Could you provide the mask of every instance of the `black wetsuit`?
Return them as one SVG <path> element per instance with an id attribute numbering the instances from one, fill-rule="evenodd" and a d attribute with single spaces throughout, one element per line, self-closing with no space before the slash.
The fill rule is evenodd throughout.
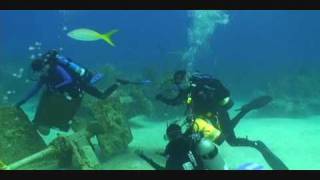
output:
<path id="1" fill-rule="evenodd" d="M 166 104 L 175 106 L 180 105 L 184 103 L 188 97 L 188 94 L 191 94 L 192 104 L 190 108 L 194 116 L 205 116 L 209 112 L 213 114 L 218 114 L 219 124 L 222 132 L 222 136 L 218 140 L 217 144 L 221 145 L 225 139 L 229 145 L 234 146 L 247 146 L 252 147 L 258 150 L 264 157 L 269 164 L 273 169 L 287 169 L 283 162 L 269 150 L 263 142 L 259 141 L 253 141 L 246 138 L 242 138 L 236 137 L 234 130 L 235 124 L 234 119 L 238 119 L 242 117 L 249 112 L 249 110 L 240 112 L 237 117 L 231 120 L 229 115 L 228 110 L 232 107 L 233 103 L 225 107 L 218 104 L 225 98 L 230 96 L 230 93 L 228 89 L 224 87 L 222 83 L 218 80 L 213 78 L 207 82 L 201 82 L 193 81 L 191 76 L 191 82 L 197 86 L 191 86 L 187 89 L 181 90 L 175 98 L 171 99 L 166 98 L 159 94 L 155 97 Z"/>
<path id="2" fill-rule="evenodd" d="M 185 170 L 184 166 L 183 165 L 187 163 L 187 164 L 191 165 L 192 163 L 192 170 L 199 170 L 203 168 L 200 157 L 198 155 L 195 150 L 195 145 L 191 139 L 192 138 L 187 138 L 186 136 L 182 136 L 178 138 L 170 141 L 166 146 L 164 154 L 167 158 L 165 166 L 160 165 L 144 155 L 140 155 L 141 158 L 148 162 L 151 166 L 157 170 Z M 195 159 L 189 159 L 191 155 Z"/>

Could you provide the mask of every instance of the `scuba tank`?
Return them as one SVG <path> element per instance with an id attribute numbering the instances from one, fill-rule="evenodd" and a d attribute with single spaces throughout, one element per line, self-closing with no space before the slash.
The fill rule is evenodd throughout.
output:
<path id="1" fill-rule="evenodd" d="M 213 142 L 205 138 L 201 138 L 196 147 L 196 150 L 202 161 L 202 165 L 205 170 L 227 170 L 229 169 L 225 162 L 219 153 L 218 148 Z"/>
<path id="2" fill-rule="evenodd" d="M 93 75 L 93 73 L 92 73 L 85 68 L 73 62 L 69 59 L 63 56 L 57 55 L 56 58 L 58 63 L 62 65 L 66 66 L 73 72 L 82 80 L 84 80 L 90 83 L 91 84 L 95 84 L 105 76 L 101 73 L 97 73 Z"/>
<path id="3" fill-rule="evenodd" d="M 56 58 L 58 63 L 62 65 L 64 65 L 71 69 L 74 72 L 80 77 L 84 77 L 86 75 L 87 71 L 86 69 L 80 66 L 73 62 L 69 59 L 63 56 L 59 55 L 57 55 Z"/>

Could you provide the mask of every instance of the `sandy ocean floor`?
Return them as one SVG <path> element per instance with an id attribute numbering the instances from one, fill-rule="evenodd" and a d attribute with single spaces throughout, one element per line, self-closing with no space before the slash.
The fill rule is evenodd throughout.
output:
<path id="1" fill-rule="evenodd" d="M 256 140 L 261 140 L 292 170 L 320 170 L 320 145 L 319 141 L 320 137 L 320 116 L 313 116 L 302 119 L 270 118 L 253 118 L 249 116 L 242 120 L 235 130 L 238 135 L 243 137 L 248 136 L 249 139 Z M 103 162 L 99 169 L 108 170 L 153 170 L 150 166 L 134 154 L 134 150 L 140 148 L 144 150 L 146 154 L 163 165 L 166 159 L 154 153 L 164 148 L 167 143 L 163 137 L 166 127 L 166 121 L 154 121 L 144 116 L 138 116 L 129 120 L 132 125 L 133 141 L 130 143 L 127 151 Z M 251 162 L 258 163 L 264 166 L 265 169 L 271 169 L 265 162 L 262 156 L 255 149 L 243 147 L 230 147 L 226 142 L 220 146 L 220 152 L 231 169 L 237 167 L 242 163 Z M 43 137 L 47 143 L 55 138 L 58 131 L 54 130 L 52 130 L 49 136 Z M 71 131 L 63 134 L 71 134 Z M 33 114 L 27 113 L 31 116 Z"/>
<path id="2" fill-rule="evenodd" d="M 320 116 L 308 117 L 310 118 L 300 119 L 266 118 L 248 118 L 243 120 L 236 129 L 237 134 L 243 137 L 248 136 L 249 139 L 258 140 L 262 140 L 290 169 L 301 170 L 320 170 L 320 158 L 319 154 L 320 150 L 320 145 L 319 141 L 320 135 Z M 147 164 L 141 160 L 133 153 L 134 149 L 141 148 L 145 149 L 146 154 L 154 158 L 157 162 L 164 163 L 164 159 L 155 154 L 154 152 L 164 147 L 166 142 L 163 138 L 163 133 L 165 132 L 166 122 L 161 123 L 157 122 L 152 122 L 146 118 L 142 117 L 137 117 L 131 120 L 144 125 L 144 127 L 132 129 L 133 133 L 134 139 L 130 145 L 127 153 L 115 157 L 104 163 L 103 167 L 100 169 L 153 169 Z M 226 142 L 219 147 L 221 153 L 230 168 L 238 167 L 241 163 L 252 162 L 262 164 L 266 169 L 270 169 L 259 152 L 254 149 L 245 147 L 230 147 Z"/>

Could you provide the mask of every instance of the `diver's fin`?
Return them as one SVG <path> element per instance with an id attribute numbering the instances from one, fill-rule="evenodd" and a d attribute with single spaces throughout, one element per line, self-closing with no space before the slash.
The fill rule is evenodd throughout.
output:
<path id="1" fill-rule="evenodd" d="M 257 141 L 258 145 L 257 143 L 256 149 L 262 154 L 264 158 L 272 169 L 275 170 L 289 170 L 287 166 L 269 149 L 263 142 L 259 141 Z"/>
<path id="2" fill-rule="evenodd" d="M 111 39 L 112 35 L 119 31 L 118 29 L 114 29 L 106 33 L 101 35 L 101 38 L 109 44 L 114 47 L 115 45 Z"/>
<path id="3" fill-rule="evenodd" d="M 254 99 L 247 104 L 242 106 L 239 110 L 238 108 L 237 111 L 241 111 L 231 120 L 232 126 L 231 124 L 232 128 L 236 128 L 235 127 L 239 122 L 246 114 L 252 110 L 261 108 L 262 107 L 266 105 L 272 101 L 272 97 L 268 96 L 261 96 L 259 97 Z"/>
<path id="4" fill-rule="evenodd" d="M 253 100 L 247 104 L 242 106 L 238 111 L 249 111 L 254 109 L 258 109 L 266 105 L 272 101 L 272 97 L 268 96 L 261 96 Z"/>
<path id="5" fill-rule="evenodd" d="M 117 82 L 118 82 L 122 84 L 126 84 L 139 85 L 147 85 L 152 83 L 152 81 L 150 80 L 134 81 L 132 81 L 124 79 L 119 79 L 118 77 Z"/>

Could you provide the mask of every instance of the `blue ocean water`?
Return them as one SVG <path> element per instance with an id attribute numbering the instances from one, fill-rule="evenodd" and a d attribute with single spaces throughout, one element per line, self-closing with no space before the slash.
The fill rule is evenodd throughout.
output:
<path id="1" fill-rule="evenodd" d="M 275 98 L 275 108 L 264 112 L 264 116 L 275 116 L 282 112 L 289 118 L 303 115 L 301 121 L 296 121 L 303 126 L 307 126 L 303 120 L 307 119 L 304 112 L 319 116 L 320 104 L 319 98 L 320 92 L 319 77 L 320 53 L 320 25 L 317 21 L 320 17 L 320 11 L 292 10 L 237 10 L 215 11 L 163 10 L 80 10 L 16 10 L 0 11 L 0 64 L 0 84 L 3 84 L 0 93 L 4 93 L 0 100 L 7 102 L 10 96 L 10 104 L 14 103 L 23 96 L 24 84 L 11 82 L 3 78 L 10 74 L 15 77 L 20 68 L 28 69 L 32 58 L 52 48 L 60 49 L 63 54 L 67 56 L 92 70 L 96 70 L 105 65 L 110 65 L 123 72 L 130 78 L 135 78 L 149 70 L 156 73 L 159 79 L 165 79 L 169 72 L 190 66 L 195 70 L 211 74 L 222 81 L 230 91 L 236 103 L 246 101 L 259 95 L 270 95 Z M 116 46 L 112 47 L 104 41 L 83 42 L 70 38 L 66 33 L 79 28 L 89 28 L 101 33 L 105 33 L 113 29 L 120 29 L 112 38 Z M 255 121 L 247 121 L 245 128 L 240 129 L 240 132 L 250 132 L 258 137 L 279 148 L 280 155 L 285 156 L 287 148 L 281 142 L 268 139 L 267 135 L 278 138 L 266 128 L 271 127 L 278 131 L 279 126 L 275 125 L 272 120 L 263 121 L 260 126 L 265 137 L 253 127 L 258 127 Z M 292 156 L 285 157 L 291 167 L 306 169 L 319 169 L 311 155 L 318 147 L 314 148 L 310 143 L 310 147 L 298 149 L 299 152 L 308 151 L 307 163 L 300 159 L 295 161 Z M 319 136 L 317 129 L 313 130 L 308 129 L 313 138 Z M 279 119 L 288 124 L 282 127 L 293 125 L 291 119 Z M 135 131 L 137 139 L 144 137 L 143 132 Z M 309 132 L 301 131 L 302 137 L 313 139 L 307 135 Z M 284 142 L 286 133 L 294 133 L 289 131 L 281 131 Z M 17 91 L 18 96 L 11 96 L 13 90 Z M 38 47 L 34 44 L 41 44 L 41 50 L 34 49 Z M 310 118 L 309 122 L 316 124 L 315 119 Z M 291 127 L 297 131 L 301 129 L 297 127 Z M 142 145 L 137 140 L 136 145 Z M 150 137 L 158 135 L 154 133 Z M 155 124 L 152 128 L 157 129 Z"/>
<path id="2" fill-rule="evenodd" d="M 0 27 L 1 47 L 0 58 L 1 63 L 14 63 L 18 64 L 28 61 L 31 53 L 27 48 L 36 41 L 43 43 L 43 50 L 53 48 L 63 48 L 66 55 L 79 62 L 88 66 L 92 66 L 104 64 L 110 64 L 126 71 L 138 72 L 142 68 L 151 67 L 159 70 L 159 67 L 175 69 L 181 67 L 181 54 L 188 46 L 188 31 L 192 19 L 186 10 L 155 10 L 143 11 L 139 10 L 125 11 L 116 10 L 96 11 L 73 11 L 63 10 L 59 11 L 31 10 L 21 11 L 0 11 Z M 224 12 L 230 16 L 227 25 L 219 25 L 207 41 L 210 47 L 202 51 L 196 61 L 196 69 L 216 75 L 225 80 L 232 87 L 232 80 L 242 84 L 242 89 L 237 88 L 238 95 L 248 92 L 255 87 L 264 85 L 265 80 L 271 80 L 290 71 L 296 71 L 302 68 L 314 67 L 318 65 L 320 37 L 318 33 L 320 26 L 317 20 L 320 15 L 320 11 L 284 10 L 230 10 Z M 94 42 L 86 42 L 76 41 L 66 36 L 67 31 L 81 27 L 91 28 L 103 33 L 115 28 L 120 30 L 113 38 L 116 44 L 115 48 L 110 47 L 104 41 Z"/>

